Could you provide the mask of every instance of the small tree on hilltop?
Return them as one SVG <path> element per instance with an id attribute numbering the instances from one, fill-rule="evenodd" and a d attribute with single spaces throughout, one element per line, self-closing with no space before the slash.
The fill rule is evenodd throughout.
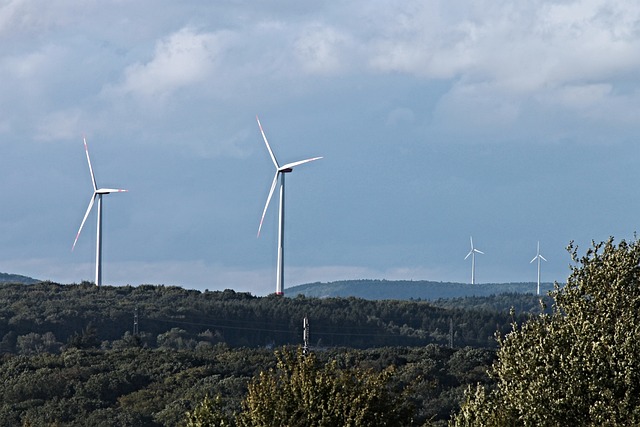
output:
<path id="1" fill-rule="evenodd" d="M 606 242 L 592 245 L 581 259 L 578 255 L 576 246 L 570 244 L 568 249 L 575 263 L 565 286 L 551 293 L 555 301 L 551 315 L 543 314 L 531 319 L 520 326 L 513 323 L 513 331 L 504 337 L 498 337 L 499 344 L 498 359 L 491 372 L 497 382 L 495 389 L 489 390 L 479 386 L 474 390 L 468 390 L 462 409 L 452 420 L 451 424 L 458 426 L 504 426 L 508 425 L 541 426 L 575 425 L 586 426 L 617 426 L 640 425 L 640 244 L 636 239 L 629 244 L 623 240 L 616 246 L 612 238 Z"/>

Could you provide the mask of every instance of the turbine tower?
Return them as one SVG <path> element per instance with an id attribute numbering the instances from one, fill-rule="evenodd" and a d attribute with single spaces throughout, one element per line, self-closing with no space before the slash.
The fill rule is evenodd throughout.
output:
<path id="1" fill-rule="evenodd" d="M 538 240 L 537 247 L 537 253 L 535 257 L 529 262 L 532 263 L 537 260 L 537 295 L 540 295 L 540 270 L 541 260 L 547 261 L 540 253 L 540 245 Z"/>
<path id="2" fill-rule="evenodd" d="M 475 255 L 476 253 L 483 254 L 485 253 L 479 250 L 474 247 L 472 237 L 470 237 L 471 248 L 469 253 L 464 257 L 465 261 L 470 255 L 472 259 L 471 284 L 474 285 L 475 283 Z"/>
<path id="3" fill-rule="evenodd" d="M 100 288 L 102 280 L 102 267 L 101 263 L 102 255 L 102 195 L 111 193 L 124 192 L 129 191 L 122 189 L 99 188 L 98 189 L 90 160 L 86 138 L 83 138 L 85 149 L 87 159 L 93 187 L 93 192 L 87 209 L 73 244 L 72 251 L 74 249 L 80 235 L 81 231 L 97 198 L 97 229 L 96 252 L 96 264 L 95 283 Z"/>
<path id="4" fill-rule="evenodd" d="M 323 158 L 321 157 L 316 157 L 290 163 L 280 166 L 269 144 L 258 117 L 259 116 L 255 116 L 265 143 L 276 170 L 265 206 L 261 218 L 258 231 L 258 237 L 259 237 L 265 215 L 276 186 L 279 180 L 280 184 L 279 207 L 278 251 L 277 255 L 276 282 L 276 295 L 283 295 L 284 271 L 284 228 L 285 174 L 293 171 L 293 167 Z"/>

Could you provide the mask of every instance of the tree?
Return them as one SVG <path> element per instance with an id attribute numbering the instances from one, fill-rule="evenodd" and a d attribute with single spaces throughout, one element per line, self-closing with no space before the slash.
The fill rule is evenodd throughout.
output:
<path id="1" fill-rule="evenodd" d="M 235 419 L 233 415 L 225 412 L 220 395 L 216 396 L 214 400 L 210 399 L 208 395 L 206 395 L 203 401 L 191 412 L 187 412 L 186 417 L 186 427 L 207 427 L 211 426 L 220 427 L 224 427 L 235 426 Z"/>
<path id="2" fill-rule="evenodd" d="M 504 337 L 498 337 L 499 345 L 498 358 L 491 372 L 497 383 L 493 390 L 480 385 L 467 391 L 466 401 L 451 424 L 460 426 L 493 425 L 553 426 L 562 425 L 603 426 L 640 425 L 640 317 L 640 243 L 636 240 L 628 243 L 623 240 L 616 246 L 612 238 L 605 242 L 592 245 L 581 259 L 572 243 L 568 249 L 575 263 L 567 283 L 562 289 L 557 284 L 552 296 L 555 302 L 551 314 L 542 314 L 531 319 L 520 326 L 514 323 L 512 331 Z"/>
<path id="3" fill-rule="evenodd" d="M 244 412 L 237 418 L 240 426 L 272 426 L 276 425 L 297 426 L 391 426 L 409 424 L 412 411 L 402 396 L 389 388 L 389 381 L 393 371 L 392 367 L 379 372 L 353 367 L 341 370 L 335 360 L 321 365 L 313 354 L 305 356 L 299 348 L 295 354 L 286 350 L 277 353 L 278 361 L 276 368 L 262 373 L 249 384 L 248 393 L 243 403 Z"/>
<path id="4" fill-rule="evenodd" d="M 50 332 L 47 332 L 42 335 L 33 332 L 25 335 L 17 337 L 17 347 L 20 354 L 27 355 L 43 353 L 47 352 L 52 353 L 58 352 L 62 344 L 57 341 L 54 334 Z"/>
<path id="5" fill-rule="evenodd" d="M 74 335 L 69 338 L 68 343 L 68 347 L 82 349 L 97 347 L 99 344 L 98 336 L 96 327 L 94 326 L 92 322 L 89 322 L 85 328 L 83 329 L 81 333 L 76 332 Z"/>

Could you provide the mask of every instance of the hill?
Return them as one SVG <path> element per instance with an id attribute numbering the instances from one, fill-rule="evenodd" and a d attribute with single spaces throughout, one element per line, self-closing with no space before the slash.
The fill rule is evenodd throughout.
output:
<path id="1" fill-rule="evenodd" d="M 457 346 L 495 347 L 494 332 L 499 328 L 503 333 L 510 329 L 511 318 L 507 312 L 490 310 L 476 302 L 468 310 L 462 302 L 457 306 L 443 307 L 427 301 L 368 300 L 357 298 L 283 298 L 275 296 L 259 297 L 230 290 L 202 292 L 175 287 L 145 285 L 116 287 L 104 286 L 99 289 L 88 283 L 77 285 L 62 285 L 49 282 L 42 282 L 34 285 L 0 284 L 0 351 L 25 352 L 42 345 L 45 338 L 53 349 L 67 344 L 83 348 L 97 343 L 121 340 L 130 331 L 136 318 L 144 344 L 152 348 L 161 347 L 195 348 L 200 342 L 223 343 L 233 347 L 277 346 L 301 343 L 303 317 L 308 317 L 312 330 L 312 343 L 319 346 L 345 346 L 353 348 L 365 348 L 400 345 L 405 346 L 423 346 L 431 343 L 445 344 L 449 342 L 450 321 L 454 326 Z M 530 301 L 511 305 L 534 306 Z"/>
<path id="2" fill-rule="evenodd" d="M 347 280 L 325 283 L 318 282 L 291 287 L 286 290 L 286 295 L 292 297 L 299 295 L 322 298 L 333 297 L 353 297 L 371 300 L 424 300 L 433 301 L 441 299 L 472 297 L 483 297 L 508 293 L 513 294 L 535 294 L 537 284 L 532 282 L 518 283 L 501 283 L 479 284 L 474 285 L 459 283 L 424 281 L 355 280 Z M 553 290 L 553 283 L 542 283 L 540 293 L 545 296 L 549 290 Z"/>
<path id="3" fill-rule="evenodd" d="M 381 371 L 393 365 L 393 389 L 412 383 L 410 399 L 416 410 L 416 424 L 445 425 L 462 400 L 465 389 L 478 382 L 491 383 L 486 371 L 495 357 L 495 332 L 507 333 L 513 320 L 521 322 L 538 307 L 538 299 L 535 295 L 518 293 L 435 301 L 366 300 L 361 298 L 259 297 L 231 290 L 202 292 L 175 287 L 147 285 L 97 288 L 89 283 L 65 285 L 48 282 L 33 284 L 0 284 L 0 402 L 0 425 L 64 425 L 179 426 L 185 414 L 206 396 L 223 396 L 224 410 L 239 410 L 250 380 L 277 364 L 272 347 L 302 344 L 302 318 L 307 317 L 310 323 L 310 350 L 325 362 L 336 359 L 341 367 L 354 366 Z M 507 310 L 510 306 L 521 307 L 514 318 Z"/>
<path id="4" fill-rule="evenodd" d="M 18 284 L 33 284 L 38 283 L 41 281 L 30 277 L 25 276 L 16 274 L 4 273 L 0 273 L 0 283 L 3 284 L 7 283 Z"/>

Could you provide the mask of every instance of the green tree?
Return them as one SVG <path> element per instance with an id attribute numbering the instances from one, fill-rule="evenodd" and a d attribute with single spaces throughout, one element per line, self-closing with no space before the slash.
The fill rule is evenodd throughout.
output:
<path id="1" fill-rule="evenodd" d="M 220 395 L 216 396 L 212 401 L 207 394 L 201 403 L 191 412 L 187 412 L 185 426 L 188 427 L 228 427 L 236 425 L 234 415 L 232 414 L 225 413 Z"/>
<path id="2" fill-rule="evenodd" d="M 512 332 L 503 337 L 498 337 L 499 345 L 498 358 L 492 369 L 492 374 L 498 383 L 492 390 L 479 385 L 475 390 L 469 389 L 461 410 L 452 421 L 452 425 L 467 426 L 517 425 L 532 426 L 578 425 L 583 426 L 617 426 L 640 425 L 640 317 L 640 243 L 636 240 L 628 243 L 623 240 L 616 246 L 612 238 L 605 243 L 594 244 L 581 259 L 574 244 L 569 245 L 568 249 L 575 263 L 566 286 L 555 290 L 552 295 L 555 301 L 551 314 L 542 314 L 531 319 L 520 326 L 514 323 Z"/>
<path id="3" fill-rule="evenodd" d="M 393 367 L 377 372 L 354 367 L 341 369 L 335 360 L 321 365 L 313 354 L 305 356 L 300 349 L 295 353 L 285 350 L 277 353 L 278 362 L 276 368 L 262 373 L 249 384 L 248 393 L 243 403 L 243 411 L 238 418 L 240 426 L 393 426 L 410 424 L 412 412 L 402 395 L 391 390 L 389 384 L 393 371 Z"/>

